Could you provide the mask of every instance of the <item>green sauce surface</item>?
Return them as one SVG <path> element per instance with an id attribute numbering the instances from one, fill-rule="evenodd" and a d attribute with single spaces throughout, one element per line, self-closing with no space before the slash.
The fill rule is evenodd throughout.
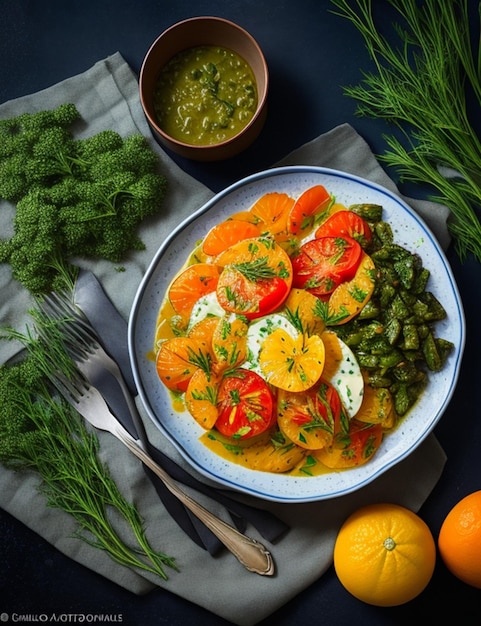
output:
<path id="1" fill-rule="evenodd" d="M 225 141 L 239 133 L 251 120 L 257 108 L 257 91 L 255 77 L 250 67 L 243 58 L 233 51 L 222 47 L 205 45 L 194 47 L 179 53 L 172 58 L 162 70 L 157 81 L 154 97 L 155 109 L 159 125 L 167 134 L 176 139 L 194 145 L 212 145 Z"/>

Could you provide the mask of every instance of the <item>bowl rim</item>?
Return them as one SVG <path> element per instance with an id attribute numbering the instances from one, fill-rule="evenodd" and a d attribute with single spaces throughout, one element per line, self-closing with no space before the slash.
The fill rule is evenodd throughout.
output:
<path id="1" fill-rule="evenodd" d="M 226 147 L 248 132 L 250 128 L 258 122 L 266 108 L 269 86 L 269 73 L 266 58 L 257 40 L 242 26 L 223 17 L 203 15 L 184 19 L 174 23 L 162 31 L 149 47 L 143 59 L 139 75 L 139 91 L 142 107 L 149 123 L 166 142 L 183 149 L 198 152 L 207 150 L 211 151 Z M 212 144 L 192 144 L 177 139 L 168 134 L 159 126 L 155 117 L 149 109 L 144 94 L 145 76 L 146 70 L 151 54 L 160 41 L 173 31 L 189 23 L 205 21 L 223 23 L 238 30 L 248 39 L 259 56 L 263 70 L 264 80 L 264 88 L 262 94 L 258 94 L 258 100 L 256 109 L 250 121 L 235 135 L 223 141 Z"/>

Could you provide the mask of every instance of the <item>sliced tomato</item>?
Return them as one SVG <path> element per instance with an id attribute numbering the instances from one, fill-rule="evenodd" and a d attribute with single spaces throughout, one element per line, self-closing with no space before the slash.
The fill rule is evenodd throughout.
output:
<path id="1" fill-rule="evenodd" d="M 340 397 L 334 387 L 329 383 L 322 381 L 316 387 L 300 393 L 284 392 L 279 392 L 277 407 L 279 427 L 284 436 L 297 445 L 305 449 L 316 450 L 323 448 L 332 444 L 335 435 L 340 431 L 341 405 Z"/>
<path id="2" fill-rule="evenodd" d="M 236 268 L 230 267 L 222 271 L 217 288 L 217 298 L 222 308 L 229 312 L 244 316 L 251 320 L 268 314 L 277 309 L 287 297 L 289 288 L 285 281 L 278 277 L 269 278 L 252 281 L 248 279 Z"/>
<path id="3" fill-rule="evenodd" d="M 223 268 L 217 284 L 217 298 L 220 305 L 225 311 L 246 316 L 249 320 L 268 314 L 281 306 L 287 297 L 292 283 L 292 267 L 290 258 L 284 250 L 269 236 L 244 240 L 230 247 L 216 258 L 216 263 Z"/>
<path id="4" fill-rule="evenodd" d="M 311 228 L 314 222 L 314 216 L 324 208 L 328 206 L 331 200 L 331 196 L 324 186 L 320 185 L 316 185 L 309 188 L 302 193 L 296 201 L 289 213 L 287 224 L 288 231 L 293 234 L 297 235 Z"/>
<path id="5" fill-rule="evenodd" d="M 332 445 L 322 449 L 314 451 L 313 455 L 326 466 L 332 469 L 340 469 L 362 465 L 370 460 L 381 444 L 383 437 L 383 430 L 381 424 L 371 424 L 360 422 L 354 418 L 350 422 L 348 433 L 340 433 L 335 437 Z"/>
<path id="6" fill-rule="evenodd" d="M 372 238 L 372 234 L 369 224 L 363 218 L 349 210 L 344 210 L 332 214 L 317 230 L 315 234 L 315 238 L 326 237 L 348 236 L 354 239 L 360 243 L 362 247 L 366 247 Z"/>
<path id="7" fill-rule="evenodd" d="M 299 254 L 292 258 L 293 278 L 293 287 L 305 289 L 316 296 L 322 298 L 328 296 L 340 284 L 353 278 L 361 260 L 363 250 L 359 243 L 352 238 L 347 236 L 341 237 L 324 237 L 312 240 L 301 246 Z"/>
<path id="8" fill-rule="evenodd" d="M 263 433 L 275 424 L 276 417 L 272 392 L 264 380 L 256 373 L 239 367 L 223 379 L 218 389 L 217 400 L 218 417 L 214 427 L 225 436 L 237 439 L 247 439 Z"/>

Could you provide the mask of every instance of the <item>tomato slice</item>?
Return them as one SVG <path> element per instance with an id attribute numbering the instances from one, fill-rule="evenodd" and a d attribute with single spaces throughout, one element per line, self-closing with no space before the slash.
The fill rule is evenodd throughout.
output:
<path id="1" fill-rule="evenodd" d="M 216 290 L 218 302 L 224 310 L 253 319 L 267 314 L 273 311 L 283 304 L 289 293 L 292 281 L 292 270 L 291 261 L 287 253 L 271 238 L 265 237 L 244 240 L 230 247 L 216 258 L 216 263 L 223 268 L 218 281 Z"/>
<path id="2" fill-rule="evenodd" d="M 327 237 L 348 236 L 354 239 L 360 243 L 362 247 L 366 247 L 372 238 L 371 230 L 369 225 L 363 218 L 349 210 L 339 211 L 331 215 L 324 223 L 320 225 L 315 234 L 315 238 Z"/>
<path id="3" fill-rule="evenodd" d="M 275 424 L 276 416 L 274 409 L 274 401 L 272 393 L 265 381 L 256 373 L 239 367 L 223 379 L 218 389 L 217 399 L 218 417 L 214 427 L 225 436 L 237 439 L 247 439 L 263 433 Z"/>
<path id="4" fill-rule="evenodd" d="M 289 289 L 285 281 L 278 277 L 269 278 L 252 281 L 248 279 L 236 268 L 225 268 L 221 275 L 217 288 L 217 296 L 219 303 L 223 309 L 229 312 L 244 316 L 248 319 L 252 320 L 270 313 L 279 307 L 288 295 Z"/>
<path id="5" fill-rule="evenodd" d="M 341 237 L 324 237 L 312 240 L 301 246 L 299 254 L 292 258 L 293 278 L 293 287 L 305 289 L 319 298 L 328 296 L 340 283 L 353 279 L 361 259 L 363 250 L 359 243 L 352 238 L 347 236 Z"/>

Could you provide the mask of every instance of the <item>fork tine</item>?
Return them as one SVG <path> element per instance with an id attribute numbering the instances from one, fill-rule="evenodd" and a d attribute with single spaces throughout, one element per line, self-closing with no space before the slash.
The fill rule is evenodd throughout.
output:
<path id="1" fill-rule="evenodd" d="M 74 303 L 55 293 L 47 295 L 44 299 L 44 308 L 47 314 L 54 319 L 63 322 L 62 330 L 66 339 L 68 339 L 67 346 L 73 357 L 84 360 L 96 347 L 99 343 L 98 337 L 88 323 L 81 312 L 76 309 Z"/>
<path id="2" fill-rule="evenodd" d="M 57 373 L 50 375 L 50 380 L 59 393 L 68 401 L 73 400 L 78 403 L 80 395 L 77 389 L 70 380 L 59 372 L 55 372 Z"/>

